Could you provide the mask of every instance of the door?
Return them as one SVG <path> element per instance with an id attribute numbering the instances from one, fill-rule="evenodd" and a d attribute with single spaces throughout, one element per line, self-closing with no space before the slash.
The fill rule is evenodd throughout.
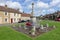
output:
<path id="1" fill-rule="evenodd" d="M 13 23 L 13 18 L 11 18 L 11 23 Z"/>

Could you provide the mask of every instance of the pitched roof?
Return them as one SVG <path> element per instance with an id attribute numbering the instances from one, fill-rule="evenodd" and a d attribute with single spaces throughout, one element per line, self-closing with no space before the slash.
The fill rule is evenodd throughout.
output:
<path id="1" fill-rule="evenodd" d="M 32 15 L 30 14 L 22 13 L 21 16 L 24 17 L 30 17 Z"/>
<path id="2" fill-rule="evenodd" d="M 2 6 L 0 6 L 0 11 L 4 11 L 8 12 L 17 13 L 21 14 L 21 16 L 26 17 L 30 17 L 32 15 L 20 12 L 19 11 L 19 10 L 14 9 Z"/>
<path id="3" fill-rule="evenodd" d="M 0 6 L 0 11 L 5 11 L 15 13 L 22 13 L 18 11 L 20 10 L 17 10 L 10 8 L 2 6 Z"/>

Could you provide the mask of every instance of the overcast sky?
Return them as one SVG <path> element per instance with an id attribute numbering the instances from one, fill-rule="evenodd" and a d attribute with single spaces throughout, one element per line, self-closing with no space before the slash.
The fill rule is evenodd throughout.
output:
<path id="1" fill-rule="evenodd" d="M 8 7 L 12 8 L 17 9 L 19 8 L 22 13 L 24 11 L 26 13 L 31 13 L 32 6 L 31 5 L 33 1 L 34 3 L 34 15 L 39 16 L 39 15 L 43 15 L 55 12 L 55 11 L 60 10 L 60 0 L 0 0 L 0 6 L 4 6 L 5 4 L 9 6 Z"/>

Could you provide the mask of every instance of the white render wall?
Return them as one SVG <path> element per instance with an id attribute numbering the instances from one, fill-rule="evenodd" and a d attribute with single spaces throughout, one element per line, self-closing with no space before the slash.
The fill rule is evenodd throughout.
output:
<path id="1" fill-rule="evenodd" d="M 30 17 L 21 17 L 21 20 L 30 20 Z"/>
<path id="2" fill-rule="evenodd" d="M 9 21 L 9 13 L 8 11 L 6 16 L 4 11 L 3 14 L 3 20 L 2 18 L 3 24 L 7 23 L 11 23 Z M 7 21 L 4 20 L 7 19 Z"/>
<path id="3" fill-rule="evenodd" d="M 21 17 L 21 14 L 16 13 L 16 15 L 14 16 L 15 13 L 10 13 L 10 19 L 13 18 L 13 22 L 13 23 L 18 22 Z M 16 20 L 15 22 L 14 20 L 15 18 Z"/>
<path id="4" fill-rule="evenodd" d="M 13 18 L 13 24 L 14 23 L 19 21 L 19 19 L 24 20 L 30 20 L 30 17 L 22 17 L 21 14 L 8 12 L 8 16 L 7 14 L 6 16 L 4 11 L 0 11 L 0 20 L 1 18 L 0 22 L 1 20 L 0 24 L 11 23 L 11 18 Z M 5 18 L 7 18 L 7 22 L 6 23 Z M 15 18 L 16 20 L 15 22 L 14 20 Z M 13 15 L 16 14 L 16 16 Z"/>
<path id="5" fill-rule="evenodd" d="M 2 17 L 0 17 L 0 24 L 2 24 Z"/>

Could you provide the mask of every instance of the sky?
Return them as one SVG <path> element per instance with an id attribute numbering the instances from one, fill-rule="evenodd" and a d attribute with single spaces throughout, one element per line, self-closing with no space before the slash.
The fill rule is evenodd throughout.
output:
<path id="1" fill-rule="evenodd" d="M 37 16 L 48 14 L 50 14 L 56 12 L 58 10 L 60 10 L 60 0 L 0 0 L 0 6 L 2 6 L 6 5 L 10 8 L 17 9 L 21 9 L 19 11 L 23 12 L 24 11 L 26 13 L 30 14 L 32 11 L 32 3 L 34 3 L 34 15 Z"/>

